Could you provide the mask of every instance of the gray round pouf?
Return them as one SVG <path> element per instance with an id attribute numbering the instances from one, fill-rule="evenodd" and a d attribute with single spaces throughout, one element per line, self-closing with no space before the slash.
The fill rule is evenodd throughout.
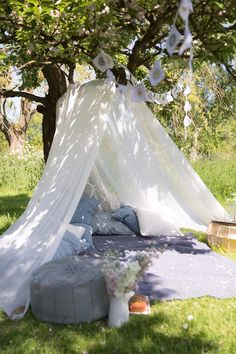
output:
<path id="1" fill-rule="evenodd" d="M 104 278 L 99 266 L 91 260 L 86 259 L 82 259 L 76 256 L 71 256 L 47 263 L 43 265 L 34 272 L 32 276 L 30 285 L 31 299 L 31 306 L 33 314 L 41 320 L 60 324 L 89 322 L 89 321 L 101 319 L 108 316 L 109 302 Z"/>

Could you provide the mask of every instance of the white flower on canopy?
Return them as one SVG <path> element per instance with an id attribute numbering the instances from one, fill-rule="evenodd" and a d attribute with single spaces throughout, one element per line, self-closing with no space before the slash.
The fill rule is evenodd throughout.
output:
<path id="1" fill-rule="evenodd" d="M 166 43 L 166 48 L 170 56 L 171 55 L 172 55 L 175 49 L 179 43 L 181 38 L 181 34 L 180 33 L 176 28 L 177 27 L 173 26 L 172 27 L 169 33 Z"/>
<path id="2" fill-rule="evenodd" d="M 138 84 L 132 88 L 131 99 L 134 102 L 142 102 L 147 100 L 146 92 L 145 87 L 143 83 L 139 83 L 141 84 Z"/>
<path id="3" fill-rule="evenodd" d="M 158 59 L 154 64 L 154 65 L 149 74 L 149 77 L 151 85 L 154 86 L 161 82 L 164 78 L 164 74 L 161 68 L 160 62 Z"/>
<path id="4" fill-rule="evenodd" d="M 104 72 L 109 69 L 113 68 L 114 63 L 113 62 L 112 58 L 107 54 L 103 52 L 100 52 L 93 60 L 94 65 L 102 72 Z"/>
<path id="5" fill-rule="evenodd" d="M 184 127 L 187 128 L 192 122 L 191 118 L 186 114 L 184 120 Z"/>
<path id="6" fill-rule="evenodd" d="M 188 19 L 189 15 L 189 14 L 193 12 L 193 8 L 192 1 L 190 0 L 181 0 L 179 7 L 178 12 L 182 19 L 185 21 Z"/>
<path id="7" fill-rule="evenodd" d="M 184 40 L 179 50 L 179 54 L 180 56 L 188 49 L 192 47 L 192 35 L 188 28 L 185 31 Z"/>

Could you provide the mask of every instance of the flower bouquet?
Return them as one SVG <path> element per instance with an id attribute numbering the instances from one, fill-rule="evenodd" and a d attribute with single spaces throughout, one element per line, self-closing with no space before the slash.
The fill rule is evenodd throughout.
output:
<path id="1" fill-rule="evenodd" d="M 157 257 L 157 253 L 155 249 L 151 249 L 147 251 L 139 251 L 130 259 L 126 260 L 122 260 L 121 255 L 118 251 L 109 250 L 105 252 L 102 267 L 106 283 L 108 293 L 110 296 L 110 304 L 108 325 L 111 327 L 118 327 L 129 320 L 129 308 L 128 303 L 130 298 L 134 293 L 135 287 L 138 281 L 144 272 L 150 266 L 153 256 Z"/>

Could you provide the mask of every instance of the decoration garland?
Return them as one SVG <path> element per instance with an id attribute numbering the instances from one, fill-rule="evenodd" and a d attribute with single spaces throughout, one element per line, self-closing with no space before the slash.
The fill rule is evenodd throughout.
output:
<path id="1" fill-rule="evenodd" d="M 160 56 L 162 55 L 165 49 L 166 49 L 169 55 L 172 55 L 181 41 L 182 36 L 176 27 L 176 22 L 179 15 L 184 22 L 185 26 L 184 31 L 184 37 L 178 53 L 180 57 L 186 50 L 190 49 L 190 53 L 188 65 L 188 72 L 184 71 L 177 83 L 172 89 L 166 92 L 159 94 L 147 89 L 146 88 L 143 82 L 139 82 L 126 66 L 114 60 L 106 53 L 102 51 L 93 59 L 94 66 L 102 72 L 106 73 L 108 80 L 116 81 L 115 77 L 111 69 L 113 68 L 115 62 L 125 70 L 126 78 L 133 86 L 131 96 L 131 100 L 134 102 L 145 102 L 143 101 L 153 102 L 158 104 L 165 105 L 174 100 L 182 90 L 185 97 L 185 103 L 184 107 L 185 115 L 183 122 L 185 133 L 185 137 L 187 137 L 187 127 L 193 123 L 193 121 L 189 116 L 189 112 L 191 109 L 191 105 L 188 100 L 188 96 L 191 91 L 190 85 L 192 78 L 192 63 L 193 59 L 192 40 L 192 35 L 189 28 L 189 16 L 193 11 L 192 0 L 181 0 L 169 33 L 165 41 L 161 45 L 162 49 Z M 163 80 L 165 76 L 161 66 L 160 60 L 158 58 L 149 73 L 149 81 L 152 86 L 156 86 Z M 118 90 L 122 93 L 128 88 L 124 85 L 118 84 Z"/>

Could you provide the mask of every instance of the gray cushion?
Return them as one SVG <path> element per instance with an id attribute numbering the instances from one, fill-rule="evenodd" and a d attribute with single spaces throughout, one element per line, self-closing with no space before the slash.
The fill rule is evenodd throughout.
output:
<path id="1" fill-rule="evenodd" d="M 130 229 L 137 234 L 140 234 L 139 224 L 138 219 L 136 213 L 132 207 L 128 206 L 122 206 L 122 207 L 113 212 L 112 215 L 115 218 L 129 227 L 129 229 Z"/>
<path id="2" fill-rule="evenodd" d="M 92 238 L 92 234 L 93 230 L 91 226 L 84 224 L 78 224 L 76 225 L 85 227 L 85 231 L 81 238 L 78 237 L 69 231 L 66 231 L 58 247 L 53 259 L 55 260 L 64 257 L 74 255 L 76 255 L 84 251 L 90 247 L 93 246 Z"/>
<path id="3" fill-rule="evenodd" d="M 49 322 L 62 324 L 69 323 L 78 323 L 87 322 L 100 319 L 106 317 L 108 313 L 109 304 L 104 277 L 97 262 L 81 257 L 72 256 L 63 258 L 59 260 L 49 262 L 43 265 L 34 272 L 31 279 L 30 286 L 31 306 L 33 314 L 38 318 L 44 321 Z"/>
<path id="4" fill-rule="evenodd" d="M 99 203 L 96 199 L 92 198 L 82 197 L 79 203 L 71 220 L 71 222 L 72 224 L 77 223 L 81 223 L 89 225 L 91 225 L 93 216 L 98 207 Z"/>
<path id="5" fill-rule="evenodd" d="M 94 216 L 92 223 L 93 230 L 93 234 L 100 235 L 132 235 L 133 233 L 126 225 L 121 222 L 117 220 L 108 212 L 97 212 Z"/>

